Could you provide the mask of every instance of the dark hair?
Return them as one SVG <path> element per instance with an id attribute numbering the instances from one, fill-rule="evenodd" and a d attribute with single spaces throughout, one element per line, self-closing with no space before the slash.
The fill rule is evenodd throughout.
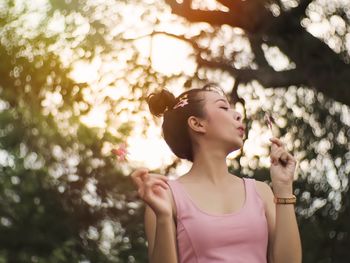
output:
<path id="1" fill-rule="evenodd" d="M 213 82 L 209 82 L 201 88 L 190 89 L 180 94 L 177 98 L 170 92 L 166 89 L 163 89 L 159 92 L 153 92 L 147 96 L 147 102 L 151 113 L 158 117 L 163 116 L 164 118 L 162 126 L 162 135 L 168 145 L 175 155 L 180 158 L 186 159 L 193 162 L 193 147 L 188 128 L 187 121 L 190 116 L 195 116 L 201 118 L 206 118 L 206 113 L 203 108 L 204 104 L 204 98 L 199 96 L 199 92 L 210 91 L 215 91 L 224 96 L 226 96 L 223 90 L 219 86 L 219 85 Z M 188 100 L 188 104 L 174 109 L 173 108 L 177 103 L 181 101 L 185 96 Z"/>

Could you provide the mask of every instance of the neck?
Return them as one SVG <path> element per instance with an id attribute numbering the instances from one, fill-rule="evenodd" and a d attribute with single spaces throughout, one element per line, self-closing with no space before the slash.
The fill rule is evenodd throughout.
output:
<path id="1" fill-rule="evenodd" d="M 214 185 L 221 185 L 227 183 L 230 179 L 232 182 L 233 175 L 228 172 L 228 168 L 226 162 L 226 156 L 225 152 L 220 149 L 215 150 L 215 148 L 212 150 L 202 150 L 196 151 L 197 153 L 194 158 L 193 164 L 188 174 L 190 176 L 197 181 L 206 181 Z"/>

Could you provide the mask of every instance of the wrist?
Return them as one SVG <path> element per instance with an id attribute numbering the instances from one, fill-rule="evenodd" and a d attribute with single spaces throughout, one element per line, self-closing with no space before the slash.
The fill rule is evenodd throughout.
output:
<path id="1" fill-rule="evenodd" d="M 284 198 L 288 198 L 293 196 L 294 195 L 293 191 L 283 192 L 275 192 L 274 190 L 274 195 L 275 197 Z"/>
<path id="2" fill-rule="evenodd" d="M 291 197 L 293 194 L 293 187 L 291 186 L 287 187 L 273 187 L 273 192 L 275 196 L 280 197 L 286 198 L 287 197 Z"/>
<path id="3" fill-rule="evenodd" d="M 167 223 L 172 221 L 172 216 L 167 214 L 160 214 L 162 215 L 157 215 L 156 218 L 157 223 Z"/>

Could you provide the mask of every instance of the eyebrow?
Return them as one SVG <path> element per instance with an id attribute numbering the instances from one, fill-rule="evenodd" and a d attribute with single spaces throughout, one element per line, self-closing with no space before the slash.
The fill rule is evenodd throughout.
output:
<path id="1" fill-rule="evenodd" d="M 224 101 L 224 102 L 229 104 L 227 100 L 223 99 L 218 99 L 213 103 L 216 103 L 218 101 Z"/>

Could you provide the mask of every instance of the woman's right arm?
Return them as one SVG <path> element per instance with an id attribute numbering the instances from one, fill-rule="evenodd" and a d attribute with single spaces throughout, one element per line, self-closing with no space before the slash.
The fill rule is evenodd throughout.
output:
<path id="1" fill-rule="evenodd" d="M 145 223 L 145 230 L 148 243 L 148 254 L 150 263 L 161 263 L 165 262 L 174 263 L 178 263 L 177 257 L 176 246 L 176 227 L 174 222 L 171 216 L 156 216 L 151 208 L 146 204 L 144 223 Z"/>
<path id="2" fill-rule="evenodd" d="M 148 254 L 150 263 L 178 263 L 177 257 L 176 236 L 176 229 L 173 217 L 172 198 L 170 188 L 166 182 L 168 179 L 167 177 L 159 174 L 149 174 L 147 169 L 143 168 L 137 170 L 131 174 L 131 177 L 138 188 L 138 195 L 146 203 L 144 219 L 145 230 L 148 243 Z"/>

